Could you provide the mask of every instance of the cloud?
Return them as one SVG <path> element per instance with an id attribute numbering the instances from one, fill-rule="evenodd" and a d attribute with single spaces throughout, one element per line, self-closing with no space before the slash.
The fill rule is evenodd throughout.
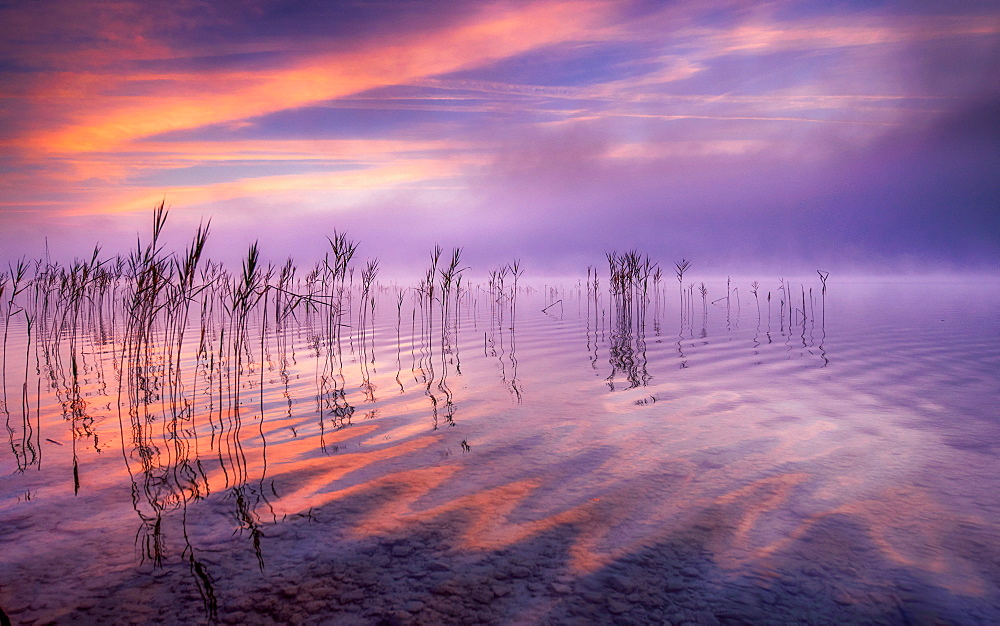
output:
<path id="1" fill-rule="evenodd" d="M 242 119 L 350 95 L 379 86 L 396 84 L 424 76 L 441 74 L 571 37 L 584 35 L 600 13 L 601 5 L 589 5 L 583 10 L 572 8 L 571 4 L 550 2 L 533 4 L 526 8 L 485 7 L 455 27 L 408 34 L 408 38 L 390 37 L 360 40 L 352 49 L 291 56 L 284 67 L 251 72 L 241 68 L 185 73 L 134 73 L 126 76 L 102 75 L 99 83 L 89 74 L 51 76 L 53 87 L 41 88 L 31 96 L 40 99 L 58 98 L 67 109 L 56 128 L 14 140 L 19 144 L 54 154 L 108 150 L 151 135 Z M 159 82 L 161 87 L 137 96 L 121 96 L 135 80 L 146 84 Z"/>
<path id="2" fill-rule="evenodd" d="M 985 207 L 996 206 L 995 157 L 980 144 L 990 101 L 996 101 L 997 11 L 974 4 L 943 9 L 778 3 L 631 2 L 427 3 L 376 4 L 249 2 L 239 8 L 185 0 L 148 9 L 124 1 L 103 12 L 86 3 L 46 3 L 0 8 L 0 78 L 6 89 L 0 104 L 2 190 L 0 229 L 19 246 L 61 228 L 67 242 L 88 232 L 130 232 L 164 196 L 184 224 L 211 214 L 217 231 L 273 237 L 275 254 L 303 250 L 300 234 L 337 224 L 357 230 L 378 255 L 423 250 L 434 242 L 475 245 L 479 259 L 521 257 L 549 266 L 626 246 L 713 259 L 721 266 L 749 256 L 762 263 L 793 259 L 911 258 L 979 264 L 997 248 L 981 235 L 996 225 Z"/>

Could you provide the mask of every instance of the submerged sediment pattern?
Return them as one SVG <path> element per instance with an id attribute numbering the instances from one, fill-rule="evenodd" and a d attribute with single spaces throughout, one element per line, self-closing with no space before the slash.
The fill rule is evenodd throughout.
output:
<path id="1" fill-rule="evenodd" d="M 379 285 L 376 264 L 353 276 L 347 240 L 333 240 L 336 259 L 299 278 L 290 265 L 265 271 L 250 255 L 242 273 L 173 274 L 151 257 L 124 280 L 100 266 L 37 278 L 7 316 L 3 408 L 8 444 L 0 460 L 0 607 L 13 621 L 445 623 L 988 622 L 1000 620 L 1000 541 L 997 305 L 971 284 L 954 283 L 822 285 L 821 281 L 685 281 L 672 288 L 638 258 L 610 257 L 610 277 L 593 272 L 572 286 L 525 286 L 518 267 L 502 267 L 481 284 L 462 283 L 459 261 L 438 252 L 425 280 L 413 287 Z"/>

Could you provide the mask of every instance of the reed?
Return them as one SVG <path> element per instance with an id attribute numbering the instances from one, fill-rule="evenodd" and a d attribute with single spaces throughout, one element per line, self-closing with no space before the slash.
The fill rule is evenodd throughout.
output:
<path id="1" fill-rule="evenodd" d="M 28 263 L 22 259 L 15 264 L 8 266 L 9 274 L 0 273 L 0 303 L 7 294 L 4 320 L 3 354 L 0 372 L 0 385 L 3 389 L 0 410 L 4 414 L 11 449 L 17 463 L 18 472 L 23 472 L 30 466 L 39 461 L 36 446 L 32 440 L 32 430 L 29 419 L 28 398 L 29 359 L 33 318 L 25 308 L 15 304 L 15 299 L 29 287 L 30 283 L 27 279 Z M 26 326 L 26 335 L 24 373 L 24 381 L 21 387 L 21 423 L 16 432 L 12 425 L 7 393 L 7 347 L 10 322 L 19 312 L 24 314 Z"/>
<path id="2" fill-rule="evenodd" d="M 755 280 L 751 283 L 751 292 L 755 299 L 755 302 L 758 315 L 758 329 L 760 324 L 761 319 L 760 306 L 758 294 L 759 286 L 759 282 Z"/>
<path id="3" fill-rule="evenodd" d="M 357 246 L 345 233 L 334 232 L 324 258 L 299 276 L 292 258 L 275 268 L 264 261 L 257 242 L 249 246 L 240 266 L 231 272 L 204 257 L 211 223 L 200 224 L 188 246 L 175 255 L 161 247 L 169 214 L 162 203 L 154 211 L 151 240 L 140 240 L 130 255 L 105 259 L 97 247 L 91 256 L 68 266 L 38 262 L 31 280 L 31 265 L 24 261 L 0 274 L 0 306 L 5 313 L 4 372 L 7 376 L 7 331 L 24 307 L 28 338 L 25 354 L 25 379 L 29 368 L 28 351 L 34 336 L 40 363 L 65 409 L 74 445 L 73 481 L 76 492 L 89 488 L 85 468 L 76 462 L 76 443 L 98 438 L 90 423 L 95 408 L 87 405 L 86 381 L 109 323 L 119 389 L 122 455 L 132 479 L 132 497 L 140 524 L 135 538 L 143 557 L 158 567 L 179 552 L 200 592 L 211 622 L 218 607 L 214 579 L 182 521 L 182 531 L 172 535 L 189 502 L 209 497 L 211 486 L 228 504 L 234 531 L 246 536 L 263 570 L 267 541 L 267 456 L 264 423 L 275 416 L 265 404 L 266 368 L 276 369 L 269 351 L 275 349 L 288 410 L 279 418 L 304 445 L 311 434 L 293 416 L 287 355 L 299 337 L 316 354 L 316 404 L 306 407 L 309 429 L 318 414 L 320 447 L 327 454 L 339 451 L 322 438 L 331 421 L 336 428 L 351 427 L 356 409 L 371 418 L 377 411 L 374 373 L 380 265 L 376 258 L 354 268 Z M 464 307 L 477 295 L 490 301 L 490 326 L 484 334 L 484 353 L 495 357 L 503 383 L 519 403 L 523 397 L 517 358 L 518 298 L 529 293 L 520 259 L 490 270 L 486 287 L 468 283 L 463 249 L 434 247 L 418 288 L 396 290 L 397 381 L 401 395 L 405 391 L 401 375 L 401 319 L 407 296 L 411 297 L 413 320 L 414 379 L 428 396 L 435 429 L 439 419 L 454 427 L 460 402 L 453 372 L 461 374 L 459 352 Z M 604 287 L 597 268 L 587 266 L 587 353 L 596 372 L 598 344 L 608 347 L 612 390 L 648 385 L 644 335 L 649 301 L 655 302 L 654 327 L 657 331 L 664 272 L 649 256 L 632 250 L 607 253 L 609 274 Z M 706 283 L 684 285 L 692 262 L 683 259 L 675 264 L 681 300 L 681 323 L 693 319 L 695 290 L 701 292 L 703 321 L 709 314 Z M 20 468 L 34 462 L 27 382 L 22 388 L 22 430 L 15 447 Z M 342 338 L 360 341 L 361 387 L 345 383 Z M 801 309 L 792 307 L 791 286 L 782 280 L 782 321 L 787 300 L 790 324 L 800 310 L 805 321 L 816 307 L 800 288 Z M 543 312 L 571 304 L 572 294 L 552 289 Z M 260 437 L 239 430 L 249 414 L 258 419 Z M 760 283 L 751 284 L 761 323 Z M 470 453 L 469 440 L 459 433 L 452 440 Z M 727 280 L 726 304 L 740 293 Z M 259 454 L 241 448 L 251 436 Z M 678 353 L 685 368 L 687 360 L 679 336 Z M 183 551 L 170 549 L 183 536 Z M 196 371 L 188 377 L 192 352 Z M 827 273 L 819 272 L 825 294 Z"/>
<path id="4" fill-rule="evenodd" d="M 350 264 L 357 249 L 357 243 L 350 240 L 345 233 L 335 231 L 333 237 L 328 237 L 331 249 L 324 261 L 326 273 L 322 275 L 322 284 L 329 301 L 328 332 L 333 339 L 338 345 L 342 337 L 343 319 L 347 309 L 344 300 L 347 295 L 347 287 L 346 283 L 349 273 L 353 278 L 353 269 Z"/>
<path id="5" fill-rule="evenodd" d="M 824 337 L 825 335 L 825 297 L 827 290 L 827 280 L 829 276 L 829 272 L 817 270 L 822 283 L 821 296 L 821 322 L 823 327 Z"/>
<path id="6" fill-rule="evenodd" d="M 623 374 L 630 388 L 647 384 L 650 377 L 646 368 L 645 347 L 645 336 L 646 318 L 649 301 L 650 279 L 656 287 L 662 275 L 658 265 L 647 256 L 633 250 L 620 254 L 615 251 L 606 254 L 609 266 L 609 287 L 611 300 L 614 306 L 614 318 L 611 338 L 610 355 L 611 371 L 606 380 L 610 390 L 616 390 L 615 379 L 619 372 Z"/>
<path id="7" fill-rule="evenodd" d="M 779 284 L 778 291 L 781 291 L 782 295 L 779 304 L 779 317 L 780 321 L 779 330 L 784 335 L 785 308 L 786 300 L 789 300 L 789 309 L 790 307 L 790 297 L 788 293 L 788 287 L 783 278 L 779 278 Z M 791 326 L 791 314 L 789 311 L 789 330 Z"/>
<path id="8" fill-rule="evenodd" d="M 375 395 L 376 387 L 372 381 L 370 367 L 375 362 L 374 347 L 374 327 L 369 328 L 375 312 L 376 303 L 373 291 L 374 281 L 377 274 L 379 265 L 377 259 L 370 259 L 361 273 L 361 302 L 359 306 L 359 323 L 360 347 L 361 351 L 360 360 L 362 379 L 361 387 L 366 402 L 373 404 L 376 400 Z M 371 338 L 368 337 L 369 333 L 373 334 Z"/>
<path id="9" fill-rule="evenodd" d="M 822 284 L 822 292 L 825 293 L 827 285 L 827 280 L 829 276 L 829 272 L 821 270 L 816 270 L 819 276 Z"/>
<path id="10" fill-rule="evenodd" d="M 13 317 L 22 311 L 21 307 L 15 305 L 15 299 L 28 288 L 27 273 L 29 266 L 26 260 L 22 258 L 12 265 L 8 265 L 9 273 L 5 275 L 0 275 L 0 301 L 2 301 L 6 290 L 8 297 L 5 308 L 4 321 L 4 330 L 2 352 L 2 361 L 0 365 L 2 375 L 6 377 L 7 365 L 7 348 L 10 322 Z M 6 385 L 4 385 L 3 400 L 3 411 L 8 412 L 6 392 Z"/>
<path id="11" fill-rule="evenodd" d="M 683 258 L 679 261 L 675 262 L 675 272 L 678 280 L 679 288 L 682 325 L 684 316 L 685 305 L 683 285 L 683 277 L 685 273 L 691 266 L 691 261 Z M 690 299 L 689 297 L 688 303 L 690 303 Z"/>

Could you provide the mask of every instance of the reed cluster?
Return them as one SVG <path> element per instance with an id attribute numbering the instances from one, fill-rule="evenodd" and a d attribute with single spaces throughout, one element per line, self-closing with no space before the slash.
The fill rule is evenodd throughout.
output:
<path id="1" fill-rule="evenodd" d="M 215 495 L 225 503 L 236 534 L 247 537 L 261 571 L 265 566 L 265 529 L 277 491 L 268 478 L 266 446 L 275 431 L 297 437 L 307 428 L 327 455 L 339 451 L 328 439 L 329 432 L 378 415 L 381 406 L 374 348 L 381 331 L 374 322 L 380 295 L 391 292 L 396 308 L 396 385 L 405 393 L 402 359 L 404 304 L 411 302 L 410 373 L 417 389 L 426 397 L 433 427 L 456 425 L 454 376 L 461 375 L 462 320 L 482 320 L 471 310 L 483 303 L 489 307 L 489 326 L 481 329 L 484 355 L 494 359 L 501 382 L 517 403 L 525 392 L 518 373 L 517 342 L 518 296 L 531 290 L 523 284 L 524 266 L 517 260 L 490 270 L 485 285 L 468 281 L 462 248 L 434 247 L 417 287 L 391 289 L 379 284 L 380 261 L 369 258 L 354 276 L 358 244 L 336 230 L 322 259 L 301 275 L 291 258 L 278 267 L 264 262 L 257 242 L 248 247 L 239 269 L 232 272 L 205 257 L 211 223 L 199 224 L 188 246 L 176 254 L 163 249 L 168 213 L 162 202 L 153 212 L 148 241 L 139 238 L 130 254 L 102 258 L 100 249 L 70 264 L 18 261 L 0 273 L 0 315 L 4 322 L 2 351 L 3 403 L 9 442 L 20 472 L 42 464 L 40 406 L 30 407 L 30 397 L 40 398 L 43 383 L 57 396 L 70 436 L 74 493 L 88 487 L 78 459 L 87 446 L 99 453 L 107 447 L 95 425 L 94 386 L 105 396 L 117 389 L 117 403 L 103 410 L 105 419 L 117 413 L 123 459 L 130 478 L 132 501 L 139 523 L 135 541 L 142 561 L 161 568 L 175 536 L 184 545 L 180 553 L 200 591 L 211 622 L 217 609 L 214 580 L 187 525 L 187 506 Z M 659 337 L 664 271 L 650 256 L 631 251 L 606 253 L 608 275 L 603 282 L 596 267 L 587 267 L 586 292 L 587 348 L 594 370 L 598 369 L 598 345 L 607 345 L 610 373 L 605 380 L 611 391 L 647 386 L 651 379 L 646 356 L 648 329 Z M 694 345 L 695 289 L 701 294 L 702 339 L 706 336 L 710 304 L 725 305 L 726 322 L 740 311 L 739 287 L 726 283 L 726 295 L 709 302 L 707 284 L 685 283 L 692 261 L 674 262 L 680 295 L 677 349 L 681 368 L 687 365 L 687 349 Z M 779 329 L 791 346 L 793 327 L 805 346 L 806 321 L 824 320 L 828 272 L 818 271 L 822 286 L 819 304 L 810 289 L 780 279 L 777 289 Z M 291 388 L 297 349 L 307 349 L 315 359 L 315 389 L 309 418 L 297 419 Z M 283 414 L 264 402 L 268 373 L 283 386 Z M 24 321 L 24 368 L 8 346 L 11 330 Z M 760 282 L 750 284 L 758 315 L 758 335 L 764 326 Z M 544 313 L 559 304 L 560 318 L 566 293 L 553 289 Z M 21 392 L 20 417 L 8 392 L 16 375 Z M 767 292 L 766 338 L 771 342 L 771 291 Z M 344 375 L 354 361 L 360 370 L 360 386 Z M 28 387 L 33 371 L 38 373 L 34 395 Z M 467 437 L 459 444 L 464 452 L 472 450 Z"/>

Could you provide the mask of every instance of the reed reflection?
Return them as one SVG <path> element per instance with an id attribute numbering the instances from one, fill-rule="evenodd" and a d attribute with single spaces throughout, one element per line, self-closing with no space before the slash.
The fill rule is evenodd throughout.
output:
<path id="1" fill-rule="evenodd" d="M 455 366 L 457 374 L 461 374 L 460 363 L 458 356 L 458 327 L 460 316 L 460 306 L 463 293 L 461 273 L 467 268 L 461 266 L 461 248 L 454 248 L 450 259 L 447 265 L 438 269 L 439 276 L 440 342 L 438 351 L 440 368 L 440 377 L 437 383 L 437 388 L 444 396 L 444 412 L 446 425 L 454 426 L 455 407 L 454 394 L 448 383 L 451 367 Z M 434 267 L 437 264 L 440 248 L 435 249 Z M 433 278 L 428 274 L 428 280 Z"/>
<path id="2" fill-rule="evenodd" d="M 645 333 L 650 281 L 657 271 L 656 264 L 634 250 L 620 255 L 614 252 L 608 254 L 610 295 L 614 317 L 609 350 L 610 373 L 606 380 L 610 391 L 646 386 L 651 378 L 647 368 Z M 616 377 L 623 378 L 625 382 L 616 386 Z"/>
<path id="3" fill-rule="evenodd" d="M 599 357 L 598 352 L 598 347 L 600 339 L 598 331 L 603 310 L 600 298 L 599 279 L 596 268 L 588 265 L 587 284 L 587 306 L 586 327 L 587 349 L 588 356 L 592 369 L 597 370 Z"/>
<path id="4" fill-rule="evenodd" d="M 751 281 L 747 287 L 757 313 L 756 325 L 745 330 L 741 328 L 742 307 L 741 288 L 731 277 L 726 277 L 723 296 L 712 299 L 708 282 L 681 282 L 692 265 L 688 259 L 675 264 L 678 283 L 677 329 L 674 349 L 679 369 L 687 369 L 712 341 L 713 327 L 729 336 L 728 340 L 739 341 L 742 335 L 748 338 L 757 365 L 763 364 L 767 345 L 774 343 L 772 324 L 781 336 L 785 359 L 809 355 L 818 356 L 824 366 L 828 361 L 823 343 L 825 339 L 825 284 L 815 295 L 815 288 L 804 283 L 794 285 L 783 277 L 777 283 L 777 311 L 771 306 L 772 292 L 763 292 L 760 281 Z M 609 370 L 604 378 L 609 391 L 625 390 L 650 384 L 662 362 L 657 356 L 650 357 L 647 335 L 650 311 L 654 336 L 658 338 L 664 310 L 659 281 L 663 274 L 655 262 L 634 252 L 622 254 L 614 252 L 607 254 L 610 273 L 607 309 L 603 304 L 598 273 L 592 266 L 587 268 L 585 303 L 580 302 L 582 329 L 588 357 L 592 369 L 599 370 L 599 348 L 607 345 Z M 601 337 L 602 320 L 609 314 L 612 321 L 608 338 Z M 652 345 L 660 344 L 657 338 Z"/>
<path id="5" fill-rule="evenodd" d="M 830 273 L 822 270 L 816 270 L 819 276 L 822 284 L 821 293 L 820 326 L 820 338 L 818 344 L 819 353 L 824 362 L 824 366 L 828 366 L 829 362 L 824 345 L 826 337 L 825 315 L 826 305 L 827 280 Z"/>
<path id="6" fill-rule="evenodd" d="M 97 407 L 91 405 L 94 397 L 106 390 L 100 356 L 90 359 L 100 352 L 96 346 L 98 308 L 110 283 L 107 271 L 98 259 L 99 249 L 95 248 L 91 260 L 74 262 L 69 268 L 46 266 L 36 288 L 44 290 L 38 295 L 44 302 L 43 309 L 52 316 L 46 316 L 39 329 L 40 341 L 45 346 L 40 367 L 48 381 L 49 390 L 53 393 L 61 409 L 63 420 L 69 425 L 74 493 L 79 494 L 81 477 L 79 456 L 85 440 L 91 441 L 95 451 L 101 451 L 98 433 L 95 426 Z"/>
<path id="7" fill-rule="evenodd" d="M 402 313 L 402 308 L 405 297 L 405 290 L 398 289 L 396 295 L 397 310 L 396 323 L 396 363 L 397 367 L 394 379 L 399 387 L 399 394 L 405 394 L 405 388 L 402 381 L 402 346 L 401 335 Z"/>
<path id="8" fill-rule="evenodd" d="M 432 427 L 436 430 L 439 426 L 439 400 L 435 392 L 436 373 L 434 367 L 434 349 L 435 295 L 438 266 L 444 250 L 440 246 L 436 246 L 431 253 L 431 264 L 427 270 L 424 278 L 417 289 L 420 317 L 419 358 L 414 373 L 422 386 L 424 394 L 430 402 L 432 421 Z"/>
<path id="9" fill-rule="evenodd" d="M 316 402 L 320 435 L 320 447 L 325 452 L 329 452 L 326 440 L 326 424 L 329 420 L 335 430 L 351 425 L 355 409 L 347 398 L 346 381 L 343 374 L 343 329 L 350 326 L 345 320 L 350 310 L 347 280 L 351 268 L 350 264 L 358 245 L 347 238 L 345 233 L 336 233 L 328 239 L 331 248 L 311 276 L 312 280 L 309 296 L 314 301 L 321 301 L 325 312 L 322 317 L 324 334 L 316 338 L 315 345 L 317 353 L 317 389 Z"/>
<path id="10" fill-rule="evenodd" d="M 111 402 L 103 410 L 95 400 L 110 395 L 104 365 L 110 364 L 118 381 L 117 400 L 121 453 L 131 485 L 132 505 L 140 522 L 136 542 L 141 562 L 160 568 L 168 551 L 167 530 L 178 511 L 185 556 L 211 616 L 215 610 L 212 576 L 200 559 L 187 531 L 188 503 L 205 499 L 213 492 L 209 477 L 214 470 L 225 478 L 223 500 L 233 503 L 237 533 L 247 533 L 262 569 L 260 510 L 269 507 L 266 494 L 266 442 L 263 431 L 265 338 L 268 334 L 266 294 L 272 271 L 258 264 L 256 246 L 251 247 L 240 276 L 232 278 L 218 266 L 199 266 L 209 226 L 200 226 L 190 248 L 181 256 L 163 254 L 159 244 L 167 213 L 161 205 L 154 215 L 152 240 L 127 258 L 99 262 L 97 250 L 91 259 L 63 268 L 49 265 L 35 273 L 33 312 L 26 312 L 27 320 L 38 320 L 39 402 L 41 378 L 46 378 L 70 431 L 74 495 L 86 488 L 81 461 L 81 442 L 90 441 L 96 454 L 103 450 L 96 425 L 99 412 L 111 410 Z M 192 304 L 200 302 L 198 346 L 192 358 L 186 342 Z M 27 445 L 19 456 L 22 467 L 41 459 Z M 245 417 L 257 421 L 256 434 L 240 432 Z M 259 413 L 253 410 L 245 391 L 256 387 Z M 211 433 L 207 439 L 198 431 L 206 419 Z M 244 451 L 244 441 L 254 438 L 252 456 Z M 253 342 L 251 324 L 258 325 L 260 342 Z M 24 420 L 27 416 L 27 382 L 24 383 Z M 41 434 L 40 420 L 35 428 L 36 443 Z"/>
<path id="11" fill-rule="evenodd" d="M 17 305 L 14 300 L 31 286 L 26 276 L 29 266 L 26 261 L 20 260 L 14 265 L 9 266 L 9 276 L 0 272 L 0 306 L 6 297 L 2 351 L 2 364 L 0 364 L 0 387 L 3 395 L 0 399 L 0 410 L 4 414 L 10 447 L 16 461 L 18 473 L 40 462 L 40 429 L 33 428 L 30 417 L 29 387 L 30 369 L 30 354 L 32 338 L 32 326 L 35 319 L 26 308 Z M 8 395 L 7 366 L 9 332 L 11 323 L 19 315 L 23 315 L 25 327 L 25 338 L 23 380 L 20 386 L 20 421 L 12 421 Z"/>
<path id="12" fill-rule="evenodd" d="M 517 331 L 541 312 L 563 327 L 572 327 L 572 293 L 549 290 L 546 308 L 519 309 L 534 293 L 521 282 L 524 268 L 517 262 L 494 269 L 486 285 L 468 285 L 460 247 L 447 254 L 437 246 L 423 280 L 414 288 L 387 290 L 378 286 L 378 261 L 367 261 L 354 281 L 355 243 L 335 232 L 326 257 L 301 278 L 290 259 L 278 268 L 261 262 L 257 244 L 249 246 L 240 269 L 232 273 L 202 257 L 210 226 L 200 225 L 189 247 L 175 255 L 161 250 L 166 213 L 161 207 L 154 216 L 151 240 L 127 257 L 101 260 L 98 255 L 66 267 L 39 264 L 29 281 L 30 267 L 3 279 L 6 330 L 23 323 L 23 342 L 5 349 L 4 409 L 10 446 L 19 471 L 41 466 L 41 442 L 66 443 L 62 458 L 72 463 L 72 480 L 60 465 L 62 486 L 72 482 L 74 494 L 86 496 L 97 491 L 96 456 L 118 443 L 134 516 L 136 559 L 141 567 L 161 570 L 181 563 L 186 580 L 198 588 L 205 615 L 214 621 L 224 600 L 220 587 L 232 571 L 209 555 L 223 550 L 213 519 L 225 518 L 224 536 L 231 535 L 253 571 L 269 572 L 280 549 L 269 531 L 280 521 L 312 516 L 313 510 L 348 493 L 363 494 L 382 482 L 413 480 L 423 495 L 433 491 L 418 454 L 458 424 L 464 322 L 481 300 L 489 305 L 489 323 L 483 326 L 485 364 L 498 370 L 505 396 L 525 405 Z M 659 348 L 646 334 L 669 321 L 659 265 L 633 251 L 609 256 L 608 286 L 588 267 L 586 289 L 578 288 L 589 364 L 613 393 L 663 382 L 674 362 L 669 344 Z M 726 296 L 710 302 L 706 284 L 683 283 L 691 262 L 678 263 L 680 363 L 694 363 L 715 327 L 739 332 L 739 287 L 726 286 Z M 825 287 L 817 296 L 803 285 L 788 323 L 795 349 L 811 355 L 816 344 L 824 360 Z M 394 377 L 383 341 L 391 332 L 392 313 L 379 308 L 378 297 L 395 299 L 396 369 Z M 447 450 L 431 456 L 442 464 L 429 473 L 442 482 L 460 466 Z M 492 432 L 470 445 L 470 436 L 454 430 L 453 449 L 487 449 Z M 55 398 L 54 414 L 65 434 L 41 421 L 44 392 Z M 412 386 L 404 377 L 405 315 L 409 314 Z M 643 400 L 626 399 L 629 409 L 668 399 L 650 389 Z M 537 355 L 534 341 L 520 347 L 529 355 Z M 373 508 L 372 519 L 397 508 Z M 762 303 L 758 302 L 758 334 L 763 328 Z M 12 392 L 20 386 L 20 417 Z M 484 491 L 475 495 L 489 505 L 491 496 Z M 464 363 L 475 377 L 476 361 Z M 118 433 L 107 426 L 118 416 Z M 726 306 L 725 321 L 715 312 Z M 31 354 L 38 372 L 32 379 Z M 754 334 L 754 349 L 764 347 Z"/>
<path id="13" fill-rule="evenodd" d="M 679 295 L 679 327 L 676 345 L 679 360 L 680 358 L 679 368 L 683 369 L 687 367 L 688 361 L 685 353 L 683 344 L 685 323 L 689 325 L 693 324 L 693 284 L 689 285 L 688 289 L 684 289 L 683 280 L 684 273 L 691 267 L 691 261 L 683 259 L 675 263 L 675 273 L 678 281 Z"/>
<path id="14" fill-rule="evenodd" d="M 490 325 L 485 337 L 486 352 L 488 356 L 497 359 L 501 380 L 516 402 L 521 403 L 523 399 L 521 385 L 517 372 L 518 364 L 516 356 L 516 305 L 518 293 L 518 281 L 524 270 L 516 260 L 513 264 L 502 266 L 490 272 L 487 292 L 490 303 Z"/>

